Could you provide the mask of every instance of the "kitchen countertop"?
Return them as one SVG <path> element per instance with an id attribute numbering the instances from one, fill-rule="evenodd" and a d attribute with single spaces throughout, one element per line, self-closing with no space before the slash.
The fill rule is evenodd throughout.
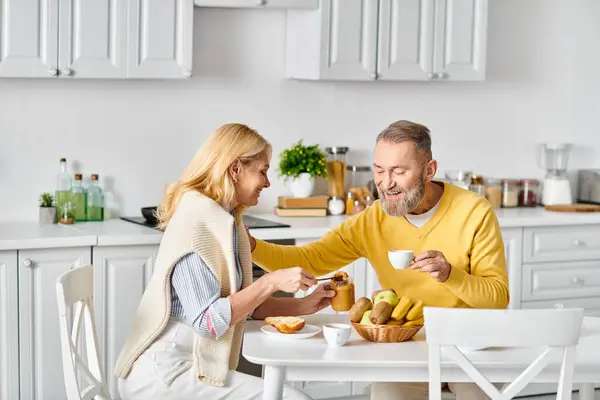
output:
<path id="1" fill-rule="evenodd" d="M 117 219 L 108 221 L 79 223 L 70 226 L 60 225 L 39 225 L 35 222 L 12 222 L 0 223 L 0 250 L 91 246 L 146 245 L 155 245 L 160 243 L 162 233 L 156 230 Z M 600 224 L 600 213 L 567 213 L 549 212 L 541 208 L 521 208 L 517 209 L 501 209 L 496 211 L 501 228 L 507 228 Z M 251 214 L 257 217 L 291 225 L 291 228 L 268 228 L 250 230 L 256 238 L 265 240 L 284 239 L 307 239 L 318 238 L 345 220 L 346 216 L 328 217 L 278 217 L 271 214 Z"/>

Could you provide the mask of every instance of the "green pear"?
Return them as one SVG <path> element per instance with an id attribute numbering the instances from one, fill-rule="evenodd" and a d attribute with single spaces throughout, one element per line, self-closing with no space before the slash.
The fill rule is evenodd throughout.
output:
<path id="1" fill-rule="evenodd" d="M 377 293 L 374 300 L 374 305 L 381 301 L 387 302 L 389 304 L 393 307 L 395 307 L 399 302 L 399 298 L 394 291 L 382 291 L 378 293 Z"/>
<path id="2" fill-rule="evenodd" d="M 362 318 L 360 322 L 360 324 L 370 325 L 374 325 L 373 324 L 370 319 L 371 310 L 369 310 L 364 313 Z"/>

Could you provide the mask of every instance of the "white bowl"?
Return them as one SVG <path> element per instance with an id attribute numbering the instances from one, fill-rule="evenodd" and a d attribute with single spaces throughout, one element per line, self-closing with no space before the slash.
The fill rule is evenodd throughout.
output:
<path id="1" fill-rule="evenodd" d="M 388 258 L 390 262 L 395 269 L 403 269 L 409 266 L 413 258 L 413 251 L 409 250 L 392 250 L 388 252 Z"/>

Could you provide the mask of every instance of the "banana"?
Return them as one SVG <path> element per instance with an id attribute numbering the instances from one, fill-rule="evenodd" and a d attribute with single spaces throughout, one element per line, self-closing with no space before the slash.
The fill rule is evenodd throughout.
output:
<path id="1" fill-rule="evenodd" d="M 423 310 L 424 302 L 420 300 L 417 300 L 413 305 L 406 315 L 406 319 L 410 321 L 415 320 L 423 316 Z"/>
<path id="2" fill-rule="evenodd" d="M 405 317 L 410 308 L 413 303 L 412 299 L 406 296 L 402 296 L 399 302 L 394 309 L 392 313 L 392 319 L 396 320 L 400 320 Z"/>
<path id="3" fill-rule="evenodd" d="M 424 319 L 425 318 L 421 317 L 415 320 L 409 321 L 404 324 L 404 326 L 408 326 L 423 325 L 424 323 Z"/>
<path id="4" fill-rule="evenodd" d="M 387 323 L 386 325 L 404 325 L 406 321 L 404 319 L 398 320 L 396 320 L 390 319 Z"/>

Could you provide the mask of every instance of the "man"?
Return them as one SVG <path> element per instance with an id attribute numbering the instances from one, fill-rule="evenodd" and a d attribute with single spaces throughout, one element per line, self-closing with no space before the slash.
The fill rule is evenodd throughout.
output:
<path id="1" fill-rule="evenodd" d="M 469 191 L 433 180 L 437 169 L 437 161 L 432 158 L 430 132 L 425 126 L 407 121 L 398 121 L 386 128 L 377 138 L 374 156 L 374 176 L 380 199 L 364 211 L 349 218 L 318 241 L 300 247 L 275 245 L 251 239 L 254 262 L 267 270 L 300 266 L 316 276 L 327 274 L 363 257 L 367 258 L 375 270 L 382 287 L 392 288 L 399 294 L 422 300 L 427 306 L 481 308 L 506 308 L 509 301 L 508 282 L 502 237 L 496 217 L 491 206 L 484 198 Z M 427 383 L 384 383 L 372 385 L 371 400 L 428 399 Z M 412 250 L 416 256 L 411 267 L 401 270 L 394 269 L 388 259 L 388 251 L 393 249 Z M 449 384 L 449 389 L 456 394 L 458 400 L 485 399 L 485 395 L 474 383 Z"/>

